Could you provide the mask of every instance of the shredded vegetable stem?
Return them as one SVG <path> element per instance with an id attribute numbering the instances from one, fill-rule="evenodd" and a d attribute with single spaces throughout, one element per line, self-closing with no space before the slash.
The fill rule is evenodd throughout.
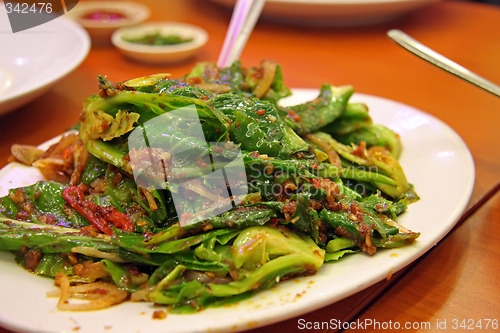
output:
<path id="1" fill-rule="evenodd" d="M 107 308 L 116 304 L 122 303 L 127 297 L 128 293 L 111 283 L 105 282 L 97 282 L 86 284 L 71 286 L 67 275 L 62 273 L 57 275 L 55 280 L 59 282 L 60 289 L 59 293 L 55 292 L 49 293 L 48 296 L 56 296 L 59 294 L 59 300 L 57 306 L 58 310 L 63 311 L 89 311 L 103 309 Z M 76 300 L 84 300 L 83 302 L 75 301 Z"/>

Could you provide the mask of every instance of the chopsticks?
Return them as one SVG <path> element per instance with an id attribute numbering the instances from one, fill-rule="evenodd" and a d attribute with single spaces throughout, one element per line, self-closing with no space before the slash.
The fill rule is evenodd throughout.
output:
<path id="1" fill-rule="evenodd" d="M 217 63 L 218 67 L 226 67 L 238 59 L 262 11 L 265 1 L 266 0 L 237 0 L 234 8 L 230 22 L 220 54 Z"/>

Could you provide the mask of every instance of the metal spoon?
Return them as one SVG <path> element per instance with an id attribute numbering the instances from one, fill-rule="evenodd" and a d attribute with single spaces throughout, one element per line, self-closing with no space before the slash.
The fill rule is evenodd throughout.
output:
<path id="1" fill-rule="evenodd" d="M 436 66 L 449 72 L 499 97 L 500 97 L 500 86 L 497 85 L 491 82 L 463 67 L 424 45 L 403 32 L 394 28 L 393 30 L 388 31 L 387 35 L 398 44 L 414 54 Z"/>

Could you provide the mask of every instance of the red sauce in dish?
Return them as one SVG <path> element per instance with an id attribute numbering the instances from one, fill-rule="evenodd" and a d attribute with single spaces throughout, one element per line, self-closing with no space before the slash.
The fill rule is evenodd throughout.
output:
<path id="1" fill-rule="evenodd" d="M 119 12 L 102 10 L 99 10 L 88 13 L 86 13 L 80 17 L 84 19 L 97 21 L 104 22 L 114 21 L 122 19 L 127 18 L 127 16 Z"/>

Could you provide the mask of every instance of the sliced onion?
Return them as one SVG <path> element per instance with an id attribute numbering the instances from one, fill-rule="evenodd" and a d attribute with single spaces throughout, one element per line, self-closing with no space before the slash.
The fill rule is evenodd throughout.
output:
<path id="1" fill-rule="evenodd" d="M 68 275 L 62 274 L 58 274 L 56 281 L 60 286 L 60 296 L 57 308 L 61 311 L 89 311 L 103 309 L 122 302 L 127 298 L 128 293 L 111 283 L 105 282 L 96 282 L 88 284 L 84 284 L 75 286 L 70 286 Z M 85 299 L 85 302 L 71 303 L 70 304 L 69 299 Z M 47 294 L 50 296 L 55 296 L 56 292 L 52 292 Z"/>
<path id="2" fill-rule="evenodd" d="M 261 98 L 270 88 L 274 79 L 276 73 L 277 67 L 276 63 L 266 60 L 261 63 L 263 72 L 263 76 L 256 86 L 253 91 L 257 98 Z"/>
<path id="3" fill-rule="evenodd" d="M 11 148 L 11 152 L 14 157 L 20 162 L 26 165 L 30 165 L 35 161 L 43 154 L 43 150 L 41 150 L 34 146 L 17 144 L 13 144 Z"/>

